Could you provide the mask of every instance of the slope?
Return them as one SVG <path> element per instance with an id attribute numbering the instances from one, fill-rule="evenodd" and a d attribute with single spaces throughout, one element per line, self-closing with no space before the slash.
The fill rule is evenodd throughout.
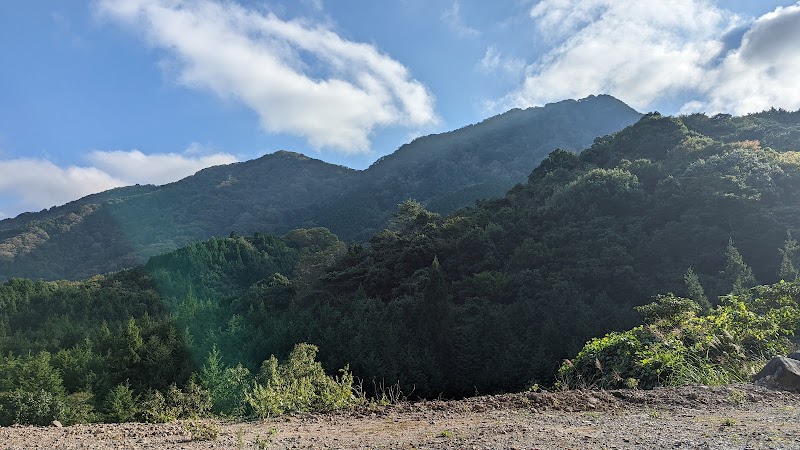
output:
<path id="1" fill-rule="evenodd" d="M 580 155 L 556 149 L 530 175 L 527 182 L 511 189 L 507 195 L 443 217 L 414 202 L 404 202 L 394 214 L 389 228 L 374 235 L 368 245 L 353 244 L 347 247 L 326 229 L 292 231 L 282 238 L 261 235 L 215 239 L 152 258 L 145 268 L 77 284 L 40 285 L 41 295 L 62 309 L 71 303 L 56 292 L 59 287 L 91 291 L 96 301 L 135 299 L 130 308 L 153 304 L 151 319 L 169 317 L 185 339 L 195 362 L 216 345 L 231 368 L 240 363 L 253 372 L 271 354 L 285 356 L 297 342 L 317 344 L 325 368 L 348 366 L 361 379 L 389 385 L 399 381 L 403 391 L 426 397 L 516 391 L 537 383 L 550 384 L 562 359 L 576 354 L 589 338 L 636 326 L 642 319 L 632 307 L 649 303 L 654 295 L 668 292 L 701 298 L 700 290 L 714 304 L 720 294 L 743 292 L 755 284 L 795 278 L 799 266 L 797 245 L 786 233 L 800 231 L 800 145 L 791 139 L 800 132 L 800 113 L 771 112 L 736 118 L 693 116 L 671 118 L 652 113 L 617 134 L 599 139 Z M 81 340 L 81 333 L 64 332 L 59 309 L 46 307 L 24 317 L 39 320 L 34 328 L 11 317 L 0 321 L 0 353 L 59 349 Z M 28 282 L 13 280 L 4 285 L 6 303 L 0 311 L 11 311 L 33 291 Z M 732 128 L 723 134 L 703 135 L 693 129 L 713 120 L 730 120 Z M 769 142 L 786 142 L 786 148 L 770 149 L 753 140 L 737 141 L 744 130 Z M 691 284 L 684 283 L 690 266 L 698 278 Z M 142 295 L 129 281 L 144 279 Z M 796 297 L 797 283 L 785 283 Z"/>
<path id="2" fill-rule="evenodd" d="M 63 206 L 0 221 L 0 280 L 16 276 L 51 279 L 63 278 L 74 279 L 133 266 L 150 256 L 213 236 L 224 236 L 235 230 L 242 233 L 263 232 L 282 233 L 297 227 L 327 226 L 345 239 L 363 241 L 381 228 L 398 202 L 410 197 L 420 199 L 434 210 L 446 212 L 472 204 L 476 198 L 502 195 L 511 185 L 524 180 L 527 171 L 557 146 L 576 150 L 589 145 L 594 137 L 615 131 L 638 119 L 639 114 L 611 96 L 598 96 L 576 101 L 572 100 L 525 110 L 515 110 L 453 132 L 419 138 L 361 172 L 283 151 L 251 161 L 207 169 L 183 180 L 163 186 L 136 186 L 94 195 Z"/>

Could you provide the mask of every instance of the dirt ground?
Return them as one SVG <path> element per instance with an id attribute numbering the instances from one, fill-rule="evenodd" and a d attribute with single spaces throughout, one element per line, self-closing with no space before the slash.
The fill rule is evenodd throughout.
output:
<path id="1" fill-rule="evenodd" d="M 385 449 L 636 449 L 800 449 L 800 395 L 766 390 L 755 386 L 742 384 L 722 387 L 702 387 L 663 388 L 650 391 L 571 391 L 555 393 L 531 393 L 479 397 L 458 401 L 429 401 L 359 409 L 343 413 L 320 415 L 300 415 L 254 422 L 225 423 L 216 421 L 201 422 L 201 427 L 217 428 L 219 433 L 215 439 L 202 440 L 191 423 L 106 425 L 100 424 L 65 427 L 0 427 L 0 449 L 267 449 L 332 449 L 336 448 Z"/>

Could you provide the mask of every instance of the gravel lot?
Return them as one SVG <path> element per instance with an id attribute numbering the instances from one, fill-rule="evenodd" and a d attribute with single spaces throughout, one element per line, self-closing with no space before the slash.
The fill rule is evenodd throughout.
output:
<path id="1" fill-rule="evenodd" d="M 702 387 L 663 388 L 650 391 L 573 391 L 554 393 L 532 393 L 479 397 L 458 401 L 429 401 L 359 409 L 345 413 L 321 415 L 301 415 L 255 422 L 232 423 L 205 420 L 204 424 L 219 429 L 219 435 L 213 440 L 198 440 L 190 431 L 189 423 L 160 424 L 80 425 L 68 427 L 0 427 L 0 449 L 56 448 L 61 449 L 254 449 L 323 448 L 546 449 L 654 449 L 659 448 L 696 449 L 800 449 L 800 395 L 766 390 L 755 386 L 742 384 L 720 387 Z"/>

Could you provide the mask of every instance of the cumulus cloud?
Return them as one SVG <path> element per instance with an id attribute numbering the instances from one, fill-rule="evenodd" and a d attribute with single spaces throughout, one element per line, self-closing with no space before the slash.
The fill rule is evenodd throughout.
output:
<path id="1" fill-rule="evenodd" d="M 680 99 L 684 102 L 683 111 L 694 110 L 741 113 L 772 107 L 800 108 L 800 91 L 794 87 L 800 56 L 800 4 L 776 10 L 752 22 L 728 11 L 707 0 L 677 0 L 670 2 L 628 2 L 620 0 L 588 0 L 576 3 L 563 0 L 541 0 L 530 9 L 540 40 L 548 44 L 549 50 L 534 63 L 527 67 L 525 81 L 521 87 L 507 96 L 504 103 L 516 106 L 536 105 L 569 97 L 576 98 L 599 93 L 613 94 L 640 110 L 650 110 L 658 101 Z M 731 39 L 744 28 L 743 38 L 731 47 Z"/>
<path id="2" fill-rule="evenodd" d="M 0 220 L 8 214 L 17 214 L 63 204 L 90 194 L 121 186 L 136 184 L 163 184 L 181 179 L 209 166 L 235 162 L 237 158 L 225 153 L 203 155 L 191 148 L 182 154 L 168 153 L 146 155 L 137 150 L 127 151 L 95 151 L 87 155 L 88 167 L 74 166 L 61 167 L 45 159 L 24 158 L 0 160 L 0 199 L 6 212 L 0 215 Z"/>
<path id="3" fill-rule="evenodd" d="M 5 205 L 19 212 L 27 210 L 36 210 L 65 203 L 89 194 L 124 185 L 123 182 L 96 168 L 71 166 L 62 168 L 49 161 L 41 159 L 13 159 L 0 162 L 0 197 L 7 197 L 11 204 Z"/>
<path id="4" fill-rule="evenodd" d="M 273 14 L 245 8 L 234 3 L 205 0 L 100 0 L 97 5 L 100 14 L 144 34 L 152 45 L 166 49 L 175 59 L 178 69 L 178 81 L 190 87 L 210 90 L 222 97 L 238 99 L 257 112 L 266 131 L 301 135 L 315 148 L 328 148 L 346 153 L 368 152 L 370 148 L 370 135 L 374 128 L 388 126 L 421 127 L 437 123 L 433 97 L 423 84 L 412 78 L 407 68 L 372 45 L 345 40 L 327 26 L 304 20 L 283 20 Z"/>
<path id="5" fill-rule="evenodd" d="M 151 184 L 162 185 L 189 176 L 204 168 L 212 166 L 232 163 L 238 161 L 233 155 L 222 153 L 193 157 L 183 154 L 171 153 L 147 155 L 137 150 L 130 151 L 94 151 L 87 156 L 88 161 L 96 168 L 116 179 L 122 180 L 128 184 Z"/>
<path id="6" fill-rule="evenodd" d="M 800 72 L 800 3 L 789 7 L 782 7 L 757 19 L 743 36 L 740 47 L 730 52 L 715 69 L 709 71 L 700 88 L 707 96 L 696 101 L 695 109 L 714 111 L 723 111 L 739 114 L 767 109 L 771 107 L 783 107 L 789 109 L 800 109 L 800 91 L 796 86 Z"/>

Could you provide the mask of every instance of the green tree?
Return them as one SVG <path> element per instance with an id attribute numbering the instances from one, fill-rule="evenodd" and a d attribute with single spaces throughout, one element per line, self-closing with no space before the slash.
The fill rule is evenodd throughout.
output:
<path id="1" fill-rule="evenodd" d="M 730 288 L 731 293 L 735 295 L 740 295 L 746 293 L 747 289 L 756 284 L 751 268 L 745 263 L 739 251 L 735 246 L 732 238 L 730 237 L 726 253 L 727 259 L 725 269 L 723 273 L 725 280 Z"/>
<path id="2" fill-rule="evenodd" d="M 438 257 L 435 257 L 428 271 L 428 277 L 423 294 L 421 311 L 422 315 L 421 320 L 426 332 L 430 334 L 431 339 L 438 345 L 443 344 L 442 338 L 448 315 L 448 296 L 444 278 Z"/>
<path id="3" fill-rule="evenodd" d="M 134 393 L 128 384 L 119 384 L 109 392 L 106 398 L 106 417 L 109 421 L 118 423 L 129 422 L 133 420 L 139 412 L 137 404 L 139 399 Z"/>
<path id="4" fill-rule="evenodd" d="M 684 277 L 684 279 L 688 293 L 688 297 L 699 305 L 703 311 L 707 311 L 711 309 L 711 304 L 705 294 L 704 288 L 700 282 L 698 277 L 693 268 L 689 267 Z"/>
<path id="5" fill-rule="evenodd" d="M 281 363 L 273 356 L 264 361 L 259 375 L 251 391 L 246 394 L 246 399 L 257 416 L 261 418 L 293 412 L 329 411 L 353 406 L 359 401 L 352 393 L 353 377 L 347 366 L 341 370 L 341 377 L 331 377 L 326 375 L 321 363 L 315 360 L 318 348 L 310 344 L 302 343 L 296 345 L 289 356 L 289 360 Z"/>
<path id="6" fill-rule="evenodd" d="M 250 371 L 240 364 L 234 367 L 226 367 L 222 361 L 222 356 L 215 344 L 211 350 L 206 361 L 199 374 L 200 381 L 204 388 L 208 390 L 212 403 L 212 411 L 216 414 L 232 417 L 243 416 L 246 407 L 245 393 L 250 380 Z"/>
<path id="7" fill-rule="evenodd" d="M 784 244 L 784 248 L 779 250 L 782 256 L 782 259 L 779 271 L 779 278 L 786 281 L 794 281 L 799 276 L 794 264 L 794 255 L 798 248 L 797 241 L 792 238 L 791 232 L 787 230 L 787 238 Z"/>

